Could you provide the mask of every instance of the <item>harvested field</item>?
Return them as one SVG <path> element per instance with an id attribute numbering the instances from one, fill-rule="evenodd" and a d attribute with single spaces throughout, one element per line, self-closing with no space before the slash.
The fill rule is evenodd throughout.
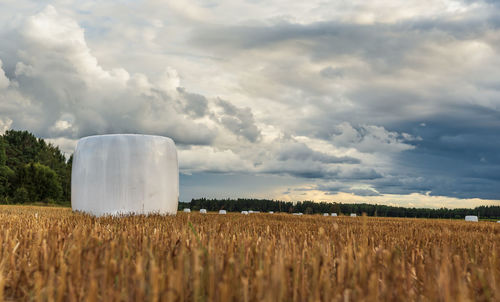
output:
<path id="1" fill-rule="evenodd" d="M 94 218 L 86 215 L 72 213 L 71 209 L 17 206 L 0 206 L 0 300 L 34 301 L 500 301 L 500 224 L 489 222 L 469 223 L 465 221 L 352 217 L 324 217 L 320 215 L 258 214 L 243 215 L 230 213 L 226 215 L 190 213 L 179 213 L 175 217 L 150 216 Z"/>

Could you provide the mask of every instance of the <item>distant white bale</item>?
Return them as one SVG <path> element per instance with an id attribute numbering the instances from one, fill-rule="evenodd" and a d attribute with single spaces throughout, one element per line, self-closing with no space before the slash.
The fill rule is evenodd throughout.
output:
<path id="1" fill-rule="evenodd" d="M 219 214 L 225 215 L 226 213 L 227 215 L 227 211 L 225 210 L 219 210 Z"/>
<path id="2" fill-rule="evenodd" d="M 357 214 L 355 213 L 351 213 L 350 216 L 353 217 L 357 217 Z"/>
<path id="3" fill-rule="evenodd" d="M 206 214 L 207 212 L 207 210 L 205 209 L 200 209 L 200 213 L 202 214 Z"/>
<path id="4" fill-rule="evenodd" d="M 246 215 L 250 214 L 249 213 L 249 211 L 241 211 L 241 214 Z"/>
<path id="5" fill-rule="evenodd" d="M 248 214 L 251 214 L 255 212 L 252 210 L 248 210 Z"/>
<path id="6" fill-rule="evenodd" d="M 270 211 L 267 213 L 271 214 L 274 214 L 274 211 Z"/>
<path id="7" fill-rule="evenodd" d="M 500 221 L 497 221 L 497 223 L 500 223 Z"/>
<path id="8" fill-rule="evenodd" d="M 260 213 L 260 211 L 253 211 L 253 213 Z"/>
<path id="9" fill-rule="evenodd" d="M 298 213 L 293 213 L 293 215 L 295 215 L 300 216 L 304 214 L 300 212 Z"/>
<path id="10" fill-rule="evenodd" d="M 97 216 L 106 215 L 159 213 L 157 214 L 176 214 L 178 209 L 179 179 L 177 153 L 175 145 L 172 139 L 166 137 L 147 135 L 125 134 L 116 134 L 112 135 L 101 135 L 85 137 L 78 141 L 73 157 L 71 185 L 71 202 L 73 210 L 89 213 Z"/>
<path id="11" fill-rule="evenodd" d="M 191 210 L 188 208 L 184 208 L 183 212 L 187 213 L 191 213 Z"/>
<path id="12" fill-rule="evenodd" d="M 331 216 L 337 217 L 337 213 L 332 213 Z"/>
<path id="13" fill-rule="evenodd" d="M 323 213 L 323 216 L 329 216 L 329 213 Z"/>
<path id="14" fill-rule="evenodd" d="M 465 221 L 478 222 L 478 217 L 473 215 L 469 215 L 465 216 Z"/>

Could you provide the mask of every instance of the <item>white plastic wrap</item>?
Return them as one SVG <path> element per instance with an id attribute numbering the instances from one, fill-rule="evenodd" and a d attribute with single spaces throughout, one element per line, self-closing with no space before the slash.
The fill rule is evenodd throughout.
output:
<path id="1" fill-rule="evenodd" d="M 219 210 L 219 214 L 224 215 L 228 214 L 227 213 L 227 211 L 225 210 Z"/>
<path id="2" fill-rule="evenodd" d="M 329 216 L 329 213 L 323 213 L 323 216 Z"/>
<path id="3" fill-rule="evenodd" d="M 249 211 L 241 211 L 241 214 L 246 215 L 250 214 L 249 213 Z"/>
<path id="4" fill-rule="evenodd" d="M 96 215 L 143 214 L 151 213 L 168 214 L 176 214 L 178 208 L 179 180 L 177 154 L 174 142 L 169 138 L 158 136 L 126 134 L 116 134 L 85 137 L 79 140 L 74 154 L 72 169 L 71 197 L 72 209 Z"/>
<path id="5" fill-rule="evenodd" d="M 337 213 L 332 213 L 331 216 L 336 217 L 337 217 Z"/>
<path id="6" fill-rule="evenodd" d="M 465 217 L 465 221 L 478 222 L 478 216 L 470 215 L 466 216 Z"/>
<path id="7" fill-rule="evenodd" d="M 351 213 L 350 216 L 353 217 L 357 217 L 357 214 L 355 213 Z"/>
<path id="8" fill-rule="evenodd" d="M 200 209 L 199 213 L 200 212 L 202 214 L 206 214 L 207 212 L 207 210 L 205 209 Z"/>
<path id="9" fill-rule="evenodd" d="M 184 211 L 186 213 L 191 213 L 191 210 L 188 208 L 184 208 L 183 212 Z"/>

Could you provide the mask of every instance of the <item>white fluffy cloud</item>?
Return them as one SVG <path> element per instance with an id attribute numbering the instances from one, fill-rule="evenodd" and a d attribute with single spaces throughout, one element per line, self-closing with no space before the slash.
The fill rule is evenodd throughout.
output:
<path id="1" fill-rule="evenodd" d="M 179 89 L 180 81 L 176 71 L 166 66 L 156 79 L 151 79 L 140 73 L 130 73 L 122 68 L 107 69 L 101 66 L 86 43 L 83 30 L 74 20 L 58 13 L 54 7 L 49 6 L 37 14 L 28 18 L 21 26 L 8 34 L 14 37 L 18 47 L 14 53 L 6 53 L 6 57 L 15 62 L 15 69 L 11 71 L 10 75 L 17 97 L 12 99 L 6 97 L 3 106 L 12 107 L 20 98 L 31 107 L 38 109 L 30 114 L 24 114 L 21 119 L 14 119 L 14 127 L 28 126 L 39 134 L 46 137 L 63 137 L 76 139 L 82 136 L 99 133 L 132 132 L 167 133 L 181 143 L 190 144 L 209 144 L 214 138 L 217 132 L 216 125 L 210 122 L 192 118 L 189 114 L 190 97 Z"/>

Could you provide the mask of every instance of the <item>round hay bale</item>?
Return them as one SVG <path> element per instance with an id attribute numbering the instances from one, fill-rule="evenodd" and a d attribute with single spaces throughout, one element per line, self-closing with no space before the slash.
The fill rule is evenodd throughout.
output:
<path id="1" fill-rule="evenodd" d="M 188 208 L 184 208 L 183 212 L 187 213 L 191 213 L 191 210 Z"/>
<path id="2" fill-rule="evenodd" d="M 472 215 L 468 215 L 466 216 L 465 217 L 465 221 L 476 222 L 478 222 L 478 216 Z"/>
<path id="3" fill-rule="evenodd" d="M 207 212 L 207 210 L 205 209 L 200 209 L 200 213 L 202 214 L 206 214 Z"/>
<path id="4" fill-rule="evenodd" d="M 352 213 L 351 212 L 350 217 L 357 217 L 357 214 L 356 213 Z"/>
<path id="5" fill-rule="evenodd" d="M 274 211 L 270 211 L 267 213 L 271 214 L 274 214 Z"/>
<path id="6" fill-rule="evenodd" d="M 241 211 L 241 214 L 246 215 L 250 214 L 249 213 L 249 211 Z"/>
<path id="7" fill-rule="evenodd" d="M 73 157 L 71 189 L 71 202 L 73 210 L 80 211 L 95 215 L 147 214 L 151 213 L 176 215 L 178 209 L 179 179 L 177 153 L 175 145 L 172 139 L 160 136 L 129 134 L 86 136 L 78 141 Z"/>
<path id="8" fill-rule="evenodd" d="M 225 210 L 219 210 L 219 214 L 224 215 L 228 214 L 227 213 L 227 211 Z"/>
<path id="9" fill-rule="evenodd" d="M 323 216 L 329 216 L 329 213 L 323 213 Z"/>
<path id="10" fill-rule="evenodd" d="M 337 213 L 332 213 L 331 216 L 336 217 L 337 217 Z"/>

